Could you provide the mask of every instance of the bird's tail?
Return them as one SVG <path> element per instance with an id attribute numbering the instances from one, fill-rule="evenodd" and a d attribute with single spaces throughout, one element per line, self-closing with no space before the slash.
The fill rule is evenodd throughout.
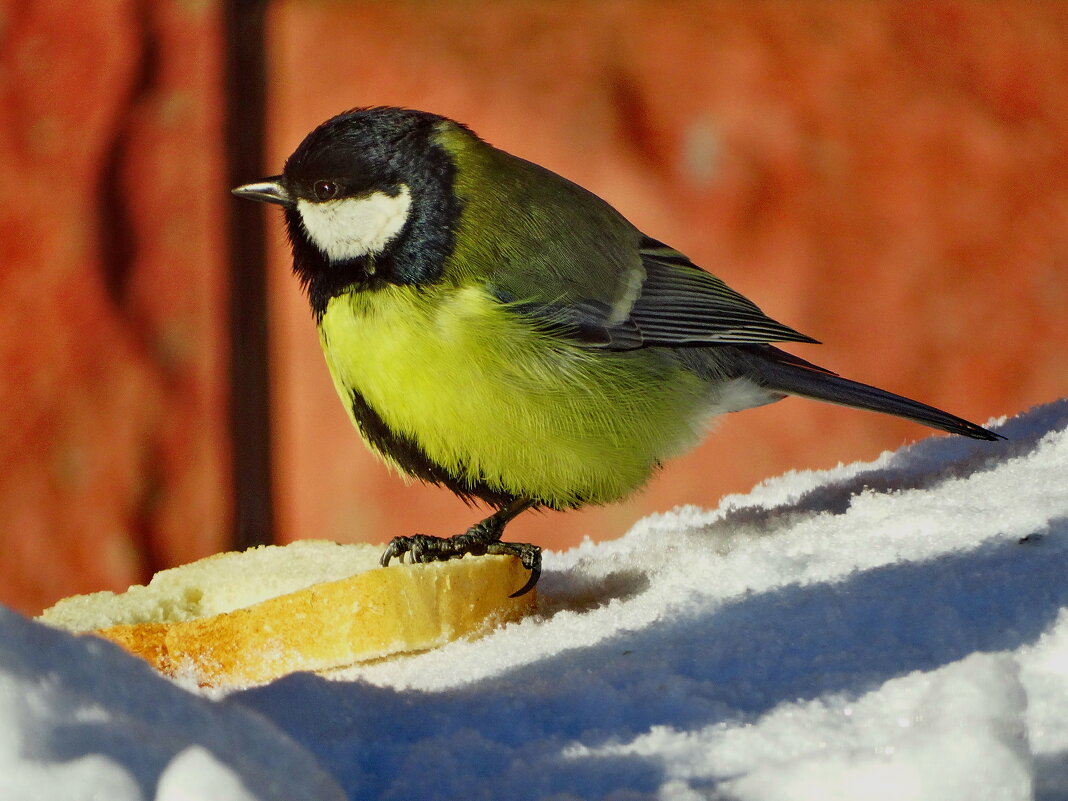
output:
<path id="1" fill-rule="evenodd" d="M 751 351 L 749 356 L 758 356 L 748 363 L 752 379 L 768 390 L 856 408 L 898 416 L 943 431 L 982 440 L 996 440 L 1005 438 L 967 420 L 923 403 L 871 386 L 844 378 L 770 346 Z"/>

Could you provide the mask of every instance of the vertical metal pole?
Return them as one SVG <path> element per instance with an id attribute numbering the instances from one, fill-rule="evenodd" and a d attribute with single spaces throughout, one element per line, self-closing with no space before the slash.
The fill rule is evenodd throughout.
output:
<path id="1" fill-rule="evenodd" d="M 232 546 L 237 550 L 274 541 L 268 355 L 265 215 L 261 205 L 228 198 L 229 219 L 230 309 L 230 423 L 234 508 Z M 224 1 L 225 62 L 225 146 L 228 184 L 218 190 L 226 193 L 231 187 L 263 177 L 266 110 L 266 80 L 264 31 L 266 0 L 228 0 Z"/>

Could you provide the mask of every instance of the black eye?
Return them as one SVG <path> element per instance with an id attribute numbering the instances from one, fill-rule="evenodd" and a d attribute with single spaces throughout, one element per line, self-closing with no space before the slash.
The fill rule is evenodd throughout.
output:
<path id="1" fill-rule="evenodd" d="M 314 182 L 313 189 L 316 198 L 320 201 L 326 201 L 336 196 L 339 190 L 339 185 L 331 181 L 322 180 Z"/>

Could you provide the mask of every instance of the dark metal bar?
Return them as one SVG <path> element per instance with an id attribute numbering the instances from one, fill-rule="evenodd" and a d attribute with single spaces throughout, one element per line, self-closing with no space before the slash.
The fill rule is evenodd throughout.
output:
<path id="1" fill-rule="evenodd" d="M 225 61 L 225 145 L 228 184 L 218 190 L 226 193 L 229 213 L 230 313 L 230 425 L 234 503 L 233 514 L 232 546 L 237 549 L 273 542 L 274 528 L 271 458 L 270 393 L 268 363 L 267 300 L 265 218 L 262 206 L 228 197 L 229 188 L 259 178 L 263 170 L 266 115 L 266 74 L 264 44 L 266 0 L 228 0 L 224 3 Z"/>

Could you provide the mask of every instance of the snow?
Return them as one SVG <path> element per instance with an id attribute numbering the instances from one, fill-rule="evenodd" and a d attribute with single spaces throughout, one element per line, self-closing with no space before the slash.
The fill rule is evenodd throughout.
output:
<path id="1" fill-rule="evenodd" d="M 708 511 L 688 507 L 641 521 L 623 539 L 546 555 L 540 614 L 473 642 L 458 642 L 432 652 L 320 676 L 300 674 L 225 695 L 210 695 L 170 682 L 108 642 L 64 634 L 0 609 L 0 799 L 272 801 L 276 799 L 585 799 L 690 801 L 697 799 L 980 799 L 1068 799 L 1068 399 L 996 424 L 1006 443 L 936 436 L 869 462 L 777 477 Z"/>

